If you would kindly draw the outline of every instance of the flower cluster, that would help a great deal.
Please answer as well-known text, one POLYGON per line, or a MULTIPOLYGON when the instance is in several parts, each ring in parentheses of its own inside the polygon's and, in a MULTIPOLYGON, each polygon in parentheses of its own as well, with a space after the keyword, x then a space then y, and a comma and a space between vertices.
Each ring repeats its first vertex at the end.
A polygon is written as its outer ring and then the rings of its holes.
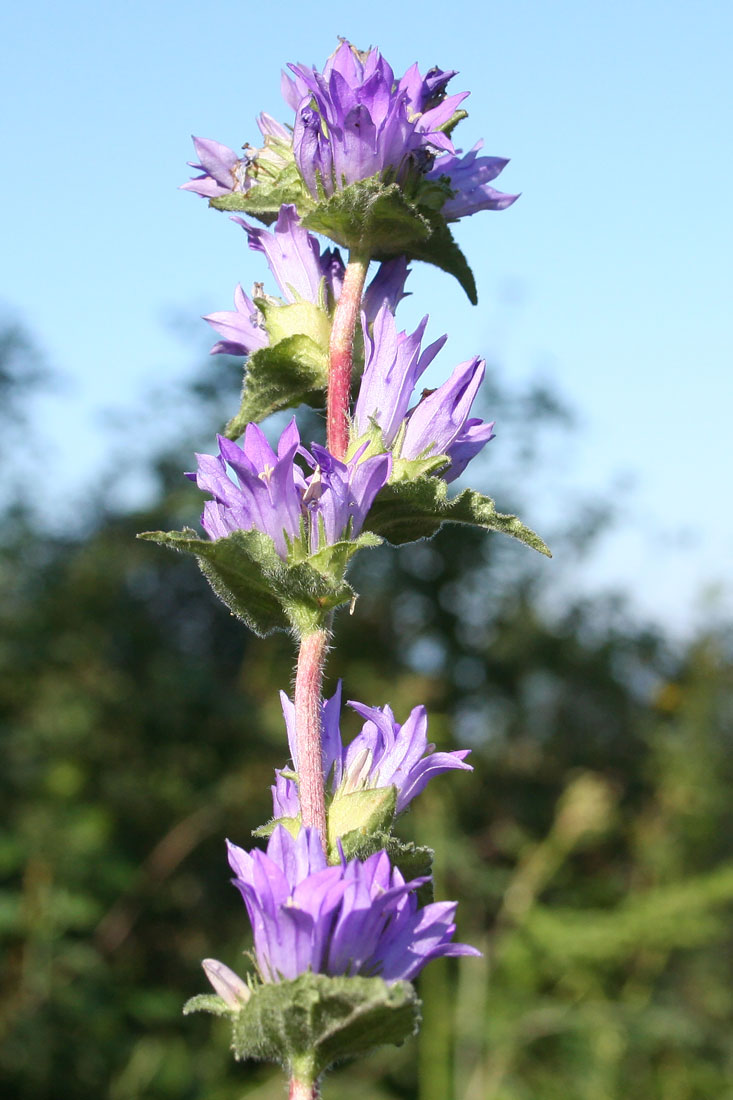
MULTIPOLYGON (((480 954, 469 945, 453 942, 455 902, 434 903, 419 908, 415 891, 426 879, 405 880, 383 851, 363 860, 342 861, 336 866, 328 866, 318 835, 303 828, 295 838, 280 825, 271 836, 266 853, 256 850, 250 853, 229 842, 229 862, 235 876, 233 882, 241 892, 253 928, 256 960, 261 978, 268 983, 291 979, 310 971, 335 976, 379 976, 386 981, 411 980, 431 958, 480 954)), ((236 996, 240 988, 230 981, 230 996, 236 996)), ((206 972, 217 974, 210 965, 206 972)))
MULTIPOLYGON (((322 753, 324 778, 336 797, 362 790, 372 790, 392 786, 396 788, 396 813, 401 813, 434 776, 449 770, 473 770, 465 761, 471 750, 437 751, 427 738, 427 712, 424 706, 415 706, 403 724, 397 723, 390 707, 370 707, 355 701, 348 701, 348 705, 365 720, 361 730, 348 745, 344 747, 340 727, 342 689, 340 682, 334 695, 322 703, 322 753)), ((272 791, 275 817, 297 817, 299 813, 297 784, 284 774, 278 773, 272 791)), ((294 703, 281 691, 281 700, 293 766, 298 771, 298 759, 294 703)))
POLYGON ((219 435, 219 455, 197 454, 198 471, 187 475, 199 488, 212 494, 213 499, 205 503, 200 523, 211 539, 223 538, 235 531, 259 530, 271 538, 280 557, 287 561, 290 545, 296 540, 304 541, 311 552, 344 539, 354 539, 361 531, 365 517, 375 497, 388 478, 391 466, 390 455, 376 455, 362 460, 359 452, 347 463, 338 462, 323 446, 313 444, 309 452, 301 444, 297 425, 294 418, 280 437, 276 455, 258 425, 248 424, 242 447, 219 435), (308 477, 294 459, 301 455, 313 471, 308 477), (229 475, 231 469, 236 482, 229 475))
POLYGON ((505 158, 480 156, 481 142, 461 157, 449 134, 462 115, 460 108, 468 93, 446 94, 446 86, 456 73, 433 68, 423 76, 415 63, 399 80, 377 49, 362 52, 344 41, 320 70, 301 64, 289 65, 294 77, 283 74, 282 96, 294 113, 293 133, 264 113, 257 121, 266 145, 239 158, 230 148, 210 139, 193 138, 199 161, 190 164, 202 174, 181 186, 211 199, 230 192, 245 192, 293 158, 312 198, 328 196, 350 184, 379 175, 404 184, 411 179, 445 183, 443 214, 450 222, 484 209, 503 210, 520 196, 498 192, 489 185, 509 162, 505 158))
POLYGON ((369 435, 374 427, 379 430, 382 448, 394 450, 395 456, 407 460, 443 456, 449 460, 449 466, 441 472, 445 481, 452 482, 463 472, 471 459, 493 438, 494 422, 486 423, 469 415, 484 376, 485 361, 477 357, 459 364, 445 383, 432 392, 426 393, 412 409, 408 408, 417 381, 445 343, 445 336, 433 343, 421 354, 420 345, 428 318, 424 318, 414 334, 398 333, 393 313, 385 306, 379 311, 370 334, 367 318, 363 318, 366 364, 354 412, 353 434, 357 440, 369 435))

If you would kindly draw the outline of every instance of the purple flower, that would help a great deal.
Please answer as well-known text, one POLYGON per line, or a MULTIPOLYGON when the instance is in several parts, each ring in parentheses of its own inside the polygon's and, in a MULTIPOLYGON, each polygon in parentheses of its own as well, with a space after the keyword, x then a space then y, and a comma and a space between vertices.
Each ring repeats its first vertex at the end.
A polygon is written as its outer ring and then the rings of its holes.
POLYGON ((445 177, 455 194, 444 203, 440 211, 448 221, 454 221, 482 210, 503 210, 515 202, 519 195, 502 193, 489 186, 489 182, 496 178, 508 163, 508 159, 497 157, 478 157, 478 152, 484 145, 480 140, 464 157, 450 154, 439 157, 426 175, 427 180, 437 180, 445 177))
POLYGON ((291 303, 303 299, 317 304, 321 295, 323 281, 333 303, 339 296, 345 268, 339 252, 335 249, 327 249, 322 255, 317 239, 300 225, 300 218, 294 205, 285 204, 280 209, 273 233, 250 224, 238 217, 233 218, 245 231, 251 249, 264 253, 271 271, 286 302, 291 303))
MULTIPOLYGON (((333 696, 322 704, 322 752, 324 777, 335 795, 345 795, 353 791, 395 786, 397 790, 396 813, 402 812, 434 776, 449 770, 473 770, 465 760, 471 750, 436 752, 427 739, 427 713, 423 706, 415 707, 402 725, 397 723, 389 706, 373 708, 354 701, 347 704, 366 720, 362 728, 346 748, 342 742, 340 730, 341 683, 333 696)), ((285 693, 281 692, 281 701, 294 768, 298 767, 296 750, 294 705, 285 693)), ((296 784, 291 781, 288 807, 292 810, 296 784)), ((275 804, 275 816, 297 816, 292 813, 280 814, 275 804)))
MULTIPOLYGON (((295 206, 286 204, 281 207, 273 232, 252 225, 237 216, 231 219, 244 228, 251 249, 264 254, 285 302, 290 304, 302 299, 332 309, 340 296, 345 268, 339 250, 330 248, 321 252, 318 240, 301 225, 295 206)), ((262 313, 239 285, 234 292, 235 310, 214 312, 203 318, 224 338, 212 347, 211 354, 247 355, 269 344, 269 337, 262 313)), ((404 295, 404 286, 408 273, 406 258, 402 257, 381 263, 365 294, 363 305, 367 319, 372 320, 381 306, 386 305, 393 310, 404 295)), ((257 287, 254 296, 265 296, 257 287)))
POLYGON ((355 860, 328 867, 316 831, 302 828, 296 839, 281 825, 274 830, 265 853, 255 850, 250 853, 228 842, 229 862, 235 876, 233 881, 242 894, 253 930, 256 962, 263 981, 291 980, 309 971, 337 976, 380 976, 386 981, 411 980, 432 957, 480 954, 471 946, 452 942, 456 904, 451 902, 434 903, 419 909, 414 890, 427 879, 417 879, 406 883, 398 869, 392 867, 385 852, 376 853, 363 862, 355 860))
POLYGON ((326 62, 322 73, 303 65, 290 65, 296 80, 285 77, 283 88, 287 100, 296 111, 293 139, 294 159, 313 198, 318 198, 321 187, 327 196, 353 182, 387 172, 399 181, 403 180, 411 166, 420 165, 437 152, 455 152, 451 141, 441 129, 451 118, 468 93, 443 97, 442 92, 452 73, 429 74, 424 80, 415 66, 398 82, 391 68, 375 48, 362 54, 345 41, 326 62))
POLYGON ((424 317, 416 331, 410 337, 404 332, 397 333, 395 319, 389 306, 386 302, 376 315, 371 336, 368 330, 367 318, 363 317, 365 352, 365 367, 354 412, 354 421, 358 438, 368 432, 374 422, 381 430, 385 447, 391 446, 405 417, 416 382, 447 340, 445 336, 434 342, 421 355, 420 346, 428 318, 424 317))
POLYGON ((280 557, 287 561, 291 542, 306 538, 310 553, 344 539, 355 539, 361 531, 364 519, 376 495, 388 479, 391 469, 391 455, 383 454, 362 461, 360 452, 346 464, 337 461, 326 449, 314 444, 310 453, 301 444, 294 417, 281 436, 276 455, 257 424, 247 425, 242 447, 220 435, 218 456, 197 454, 198 471, 187 476, 215 498, 205 504, 200 522, 211 539, 222 538, 237 530, 259 530, 271 538, 280 557), (308 478, 295 460, 300 454, 314 471, 308 478), (236 483, 229 475, 229 469, 236 476, 236 483))
POLYGON ((408 416, 400 457, 410 459, 447 454, 452 464, 442 475, 447 482, 453 481, 465 468, 468 462, 493 436, 493 423, 484 423, 477 419, 468 419, 471 407, 485 373, 485 361, 476 357, 457 366, 448 380, 421 400, 408 416))
POLYGON ((225 354, 239 356, 247 356, 259 349, 268 345, 269 337, 264 325, 263 314, 245 293, 239 284, 234 293, 235 310, 215 312, 202 318, 224 338, 211 348, 210 354, 225 354))
POLYGON ((380 263, 378 270, 365 292, 362 301, 362 312, 370 324, 374 321, 382 307, 386 306, 393 313, 400 301, 407 296, 404 289, 406 280, 409 274, 408 261, 404 254, 393 259, 380 263))
POLYGON ((216 141, 193 136, 192 138, 199 162, 188 162, 190 166, 203 174, 181 185, 180 189, 191 191, 207 198, 217 197, 232 192, 246 192, 252 186, 252 182, 248 177, 249 157, 241 158, 230 148, 216 141))
POLYGON ((310 547, 313 552, 324 544, 333 544, 343 537, 354 539, 360 533, 367 514, 377 494, 389 478, 392 462, 391 454, 382 454, 363 459, 364 446, 346 463, 339 461, 320 445, 313 444, 311 448, 316 467, 304 499, 310 510, 310 547))
POLYGON ((276 175, 289 159, 291 136, 286 128, 263 112, 256 120, 264 139, 264 146, 257 150, 245 144, 243 157, 239 157, 232 149, 214 140, 192 136, 199 162, 188 162, 190 166, 202 174, 181 185, 180 189, 191 191, 209 199, 233 192, 247 192, 255 185, 260 174, 276 175))
POLYGON ((460 364, 444 384, 426 396, 409 412, 408 407, 417 381, 445 343, 446 337, 437 340, 421 353, 420 347, 428 317, 424 318, 414 334, 398 333, 393 315, 386 303, 377 314, 371 333, 365 317, 363 321, 366 363, 354 411, 354 437, 358 439, 369 433, 374 424, 381 430, 384 448, 395 446, 395 457, 409 460, 447 454, 452 462, 440 475, 448 482, 455 480, 465 469, 469 462, 493 436, 493 424, 469 417, 471 407, 484 375, 485 362, 477 358, 460 364))
POLYGON ((293 461, 300 447, 299 433, 294 418, 281 436, 276 456, 259 427, 254 424, 247 425, 243 447, 219 435, 219 456, 197 454, 198 468, 196 475, 190 475, 200 489, 211 493, 214 499, 205 504, 201 524, 212 539, 222 538, 237 530, 257 529, 271 537, 280 556, 287 559, 288 543, 300 535, 302 525, 301 488, 302 475, 293 461), (228 475, 228 466, 238 479, 236 485, 228 475))

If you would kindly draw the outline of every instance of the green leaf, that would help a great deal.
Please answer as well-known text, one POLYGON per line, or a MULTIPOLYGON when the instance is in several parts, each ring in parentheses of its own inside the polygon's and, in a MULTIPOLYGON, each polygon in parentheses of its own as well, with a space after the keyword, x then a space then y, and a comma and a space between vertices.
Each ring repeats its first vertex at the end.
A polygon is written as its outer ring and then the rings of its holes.
POLYGON ((185 1003, 182 1014, 186 1015, 201 1011, 205 1012, 218 1016, 228 1016, 235 1012, 222 998, 215 994, 201 994, 191 998, 185 1003))
POLYGON ((296 1068, 299 1077, 312 1082, 333 1063, 365 1052, 386 1042, 399 1044, 416 1033, 419 1023, 419 1002, 413 987, 409 982, 397 982, 389 985, 379 978, 346 978, 307 973, 292 981, 264 984, 255 988, 249 1001, 233 1016, 233 1049, 237 1060, 248 1058, 277 1062, 291 1069, 296 1068))
POLYGON ((274 631, 295 629, 301 635, 320 628, 330 610, 352 600, 355 594, 342 577, 348 559, 362 546, 374 544, 374 537, 369 535, 350 542, 340 542, 296 563, 285 562, 280 558, 270 537, 258 531, 236 531, 224 538, 213 541, 198 538, 193 530, 145 532, 138 537, 196 555, 202 571, 216 593, 236 616, 261 637, 274 631))
POLYGON ((311 337, 304 335, 293 335, 282 340, 274 346, 263 348, 253 353, 247 361, 239 411, 226 426, 224 434, 230 439, 240 438, 249 422, 259 422, 274 412, 305 403, 317 408, 324 404, 323 391, 328 381, 328 355, 311 337))
POLYGON ((411 251, 414 244, 427 238, 431 231, 431 224, 414 203, 410 202, 401 188, 395 183, 385 183, 380 174, 368 179, 355 182, 317 203, 301 220, 306 228, 321 233, 357 254, 373 256, 390 256, 411 251))
POLYGON ((448 499, 446 482, 436 477, 420 477, 414 480, 388 484, 380 491, 367 516, 364 527, 396 545, 431 537, 446 522, 464 524, 505 533, 547 556, 552 556, 542 539, 515 516, 498 513, 491 499, 471 489, 466 489, 455 497, 448 499))
POLYGON ((444 217, 440 212, 431 210, 421 206, 420 210, 430 226, 430 233, 422 240, 416 241, 409 251, 409 258, 427 262, 454 276, 466 293, 472 304, 477 305, 477 291, 474 277, 466 258, 456 242, 444 217))
POLYGON ((267 225, 275 221, 282 204, 294 204, 300 214, 313 206, 313 201, 305 186, 295 163, 292 161, 283 167, 274 179, 262 178, 246 192, 232 192, 209 200, 209 206, 222 211, 248 213, 267 225))

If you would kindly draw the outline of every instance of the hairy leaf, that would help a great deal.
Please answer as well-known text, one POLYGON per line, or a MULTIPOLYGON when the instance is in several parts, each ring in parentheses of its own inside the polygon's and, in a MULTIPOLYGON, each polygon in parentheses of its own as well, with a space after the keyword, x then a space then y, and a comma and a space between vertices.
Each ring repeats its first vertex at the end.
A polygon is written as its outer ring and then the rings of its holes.
POLYGON ((364 526, 394 545, 398 545, 434 535, 444 523, 464 524, 505 533, 547 556, 551 555, 543 540, 515 516, 497 512, 493 500, 471 489, 466 489, 454 498, 447 498, 447 484, 438 477, 419 477, 414 480, 388 484, 380 491, 367 516, 364 526))

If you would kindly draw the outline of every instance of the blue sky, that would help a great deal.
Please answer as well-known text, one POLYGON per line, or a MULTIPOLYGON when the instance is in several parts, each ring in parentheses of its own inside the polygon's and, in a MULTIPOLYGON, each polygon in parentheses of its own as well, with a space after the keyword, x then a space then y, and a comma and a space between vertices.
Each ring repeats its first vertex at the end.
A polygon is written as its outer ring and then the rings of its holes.
MULTIPOLYGON (((56 493, 71 502, 103 461, 110 444, 99 419, 100 409, 132 407, 153 381, 172 382, 186 373, 197 353, 170 330, 169 318, 228 308, 236 281, 249 285, 262 271, 239 230, 195 197, 175 189, 186 178, 192 132, 237 146, 258 136, 253 119, 262 108, 287 121, 279 94, 279 71, 289 59, 321 64, 341 34, 362 46, 377 44, 398 72, 414 61, 460 70, 452 89, 470 89, 469 116, 459 132, 465 149, 483 136, 486 152, 513 158, 498 185, 524 194, 510 211, 477 215, 456 233, 475 270, 481 299, 474 309, 446 275, 418 268, 399 318, 406 328, 430 311, 429 335, 451 334, 437 365, 443 372, 477 352, 501 363, 506 380, 545 377, 578 409, 584 426, 580 440, 557 441, 557 507, 568 484, 601 495, 618 474, 631 473, 636 487, 621 501, 626 526, 605 544, 583 584, 624 583, 643 609, 677 626, 700 618, 702 588, 730 581, 731 509, 731 258, 733 250, 729 192, 732 173, 730 48, 733 8, 716 3, 605 3, 423 4, 418 10, 374 0, 360 10, 330 2, 274 8, 215 0, 205 4, 166 0, 110 5, 46 2, 34 5, 32 20, 16 5, 2 17, 6 169, 0 182, 4 255, 0 300, 29 327, 70 386, 43 407, 45 439, 55 452, 56 493)), ((542 516, 554 508, 552 468, 544 470, 542 516)))

